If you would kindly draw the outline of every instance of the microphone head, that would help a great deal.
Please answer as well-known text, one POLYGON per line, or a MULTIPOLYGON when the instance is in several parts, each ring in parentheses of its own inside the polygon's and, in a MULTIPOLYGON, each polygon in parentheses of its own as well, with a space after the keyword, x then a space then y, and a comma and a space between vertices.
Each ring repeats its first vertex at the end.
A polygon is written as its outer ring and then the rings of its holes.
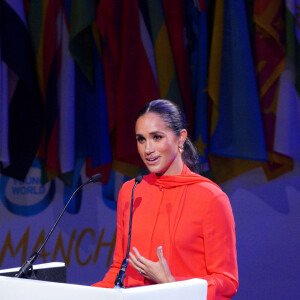
POLYGON ((100 181, 102 179, 102 175, 103 174, 99 173, 94 175, 90 178, 89 182, 93 182, 94 183, 100 181))
POLYGON ((142 181, 143 177, 143 175, 139 174, 135 177, 135 182, 138 184, 142 181))

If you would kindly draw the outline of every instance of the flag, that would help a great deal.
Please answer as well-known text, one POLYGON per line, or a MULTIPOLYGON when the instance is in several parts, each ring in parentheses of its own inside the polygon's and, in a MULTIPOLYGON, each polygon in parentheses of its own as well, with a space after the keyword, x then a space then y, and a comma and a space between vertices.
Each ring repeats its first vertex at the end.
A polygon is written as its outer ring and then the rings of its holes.
POLYGON ((265 140, 255 77, 253 61, 246 17, 246 11, 244 3, 239 1, 232 0, 227 2, 218 1, 216 4, 209 70, 208 88, 208 92, 212 101, 212 113, 210 127, 210 137, 209 144, 210 164, 216 181, 221 182, 226 180, 260 165, 262 161, 267 161, 265 140))
POLYGON ((264 165, 264 170, 268 179, 272 179, 289 171, 293 168, 293 161, 287 157, 276 153, 274 149, 274 142, 276 118, 277 118, 276 111, 278 97, 279 79, 284 67, 285 59, 285 43, 284 38, 285 34, 284 25, 284 1, 260 0, 255 0, 254 7, 254 20, 256 24, 255 37, 255 43, 254 47, 255 55, 256 75, 260 100, 260 104, 262 113, 265 138, 268 155, 268 163, 264 165))
POLYGON ((69 44, 70 50, 75 61, 83 73, 89 81, 92 86, 94 84, 93 71, 93 56, 91 42, 92 44, 92 39, 90 25, 94 21, 95 17, 95 12, 96 4, 95 0, 87 0, 83 1, 79 0, 73 0, 71 6, 70 29, 70 40, 69 44))
POLYGON ((139 15, 140 33, 140 37, 148 60, 151 67, 151 70, 155 80, 155 83, 158 88, 158 84, 157 71, 155 61, 155 56, 152 42, 150 34, 144 18, 144 14, 142 12, 140 7, 139 9, 139 15))
POLYGON ((57 34, 57 27, 60 22, 59 17, 59 13, 61 9, 61 1, 49 0, 48 5, 45 12, 44 19, 43 46, 43 79, 45 108, 46 116, 44 140, 44 144, 42 144, 41 153, 44 151, 44 157, 48 178, 51 179, 61 173, 59 158, 59 102, 58 79, 61 69, 60 70, 61 58, 61 52, 59 52, 59 37, 57 34))
POLYGON ((44 182, 57 176, 60 172, 58 153, 58 111, 57 88, 57 76, 56 35, 56 25, 59 8, 59 3, 54 0, 48 0, 43 2, 34 0, 29 2, 28 15, 28 21, 31 37, 33 43, 35 56, 39 87, 43 98, 43 105, 45 113, 44 121, 44 129, 42 138, 39 149, 38 156, 40 160, 42 173, 42 181, 44 182))
POLYGON ((43 95, 45 114, 45 128, 41 145, 39 151, 39 157, 41 161, 43 178, 44 182, 53 178, 59 175, 67 183, 66 179, 74 169, 75 157, 75 115, 74 84, 75 80, 74 69, 74 62, 72 58, 68 47, 69 41, 69 28, 67 12, 64 6, 64 2, 59 0, 51 0, 43 2, 35 1, 31 1, 29 7, 29 21, 35 52, 37 64, 37 71, 39 78, 39 84, 43 95))
POLYGON ((267 161, 266 150, 262 121, 256 83, 250 43, 247 28, 245 5, 241 1, 231 0, 224 3, 224 20, 222 64, 218 121, 215 129, 212 134, 210 142, 210 153, 216 155, 250 160, 267 161))
POLYGON ((150 64, 141 40, 139 6, 137 0, 133 1, 128 1, 123 3, 122 14, 120 53, 120 61, 118 79, 116 119, 117 121, 116 128, 115 159, 127 163, 137 165, 141 165, 141 161, 137 151, 134 126, 137 113, 143 106, 151 100, 158 98, 157 88, 150 64))
MULTIPOLYGON (((174 57, 166 23, 163 7, 160 0, 145 0, 140 2, 140 6, 143 13, 146 25, 150 33, 151 38, 154 51, 156 66, 159 88, 160 98, 169 99, 176 103, 181 107, 183 107, 182 95, 181 95, 174 57)), ((175 38, 172 33, 173 40, 175 43, 175 38)), ((173 18, 170 13, 170 19, 173 18)), ((173 27, 174 25, 174 21, 172 21, 173 27)))
POLYGON ((194 123, 194 114, 192 98, 191 87, 191 78, 188 54, 187 48, 186 25, 187 21, 185 11, 185 5, 184 1, 178 0, 162 0, 163 10, 166 25, 173 57, 174 57, 174 63, 182 100, 183 109, 187 117, 188 123, 190 125, 188 129, 190 135, 193 136, 193 128, 192 124, 194 123))
POLYGON ((0 1, 1 27, 1 53, 2 59, 6 64, 11 75, 9 80, 13 87, 9 92, 9 150, 10 164, 1 171, 7 176, 15 178, 19 180, 24 180, 29 169, 36 155, 41 138, 43 113, 42 108, 42 104, 35 76, 33 54, 24 11, 23 1, 0 1))
MULTIPOLYGON (((103 66, 98 48, 97 49, 96 43, 93 43, 94 67, 95 91, 94 100, 94 104, 89 107, 88 117, 89 129, 87 133, 89 140, 89 144, 88 157, 86 167, 86 173, 88 177, 100 172, 103 178, 102 182, 106 182, 109 180, 111 168, 112 158, 111 152, 109 130, 107 110, 107 103, 103 70, 103 66)), ((98 34, 97 30, 94 34, 98 34)))
POLYGON ((84 159, 86 162, 86 175, 89 177, 96 173, 101 172, 103 175, 104 181, 108 180, 111 166, 111 154, 107 114, 106 95, 104 87, 104 81, 103 68, 100 55, 101 47, 99 40, 99 33, 96 28, 95 19, 96 1, 74 1, 71 6, 70 21, 70 38, 69 47, 76 64, 75 69, 75 100, 76 98, 75 127, 76 136, 75 141, 75 153, 76 161, 84 159))
POLYGON ((107 109, 110 135, 115 129, 117 120, 116 118, 117 94, 116 96, 117 91, 116 84, 118 80, 120 51, 121 21, 121 2, 116 0, 106 1, 99 1, 96 12, 96 23, 100 34, 102 49, 102 54, 105 82, 105 86, 107 101, 107 109))
POLYGON ((58 17, 57 31, 59 35, 58 38, 58 48, 60 55, 60 62, 61 60, 60 71, 58 74, 58 94, 59 116, 59 163, 62 174, 73 171, 75 162, 75 68, 73 59, 69 50, 69 26, 66 11, 62 5, 58 17))
POLYGON ((222 61, 223 37, 224 11, 224 1, 217 0, 215 4, 212 33, 210 54, 209 55, 208 86, 208 94, 210 98, 211 102, 211 107, 210 128, 209 127, 210 134, 214 132, 218 119, 219 106, 220 92, 221 81, 222 61))
POLYGON ((274 150, 291 158, 300 162, 300 25, 300 1, 298 0, 294 1, 286 0, 286 47, 287 51, 285 63, 285 67, 280 77, 278 101, 277 107, 275 131, 274 146, 274 150))
POLYGON ((159 94, 152 68, 143 44, 144 40, 141 37, 140 11, 137 0, 129 1, 108 0, 106 1, 100 1, 97 11, 97 16, 96 20, 99 30, 101 38, 104 71, 110 134, 111 142, 115 150, 113 154, 114 166, 118 166, 117 162, 126 163, 132 165, 141 165, 142 163, 139 157, 136 146, 134 127, 136 115, 141 108, 151 100, 158 98, 159 94))
POLYGON ((9 156, 9 120, 8 116, 9 114, 8 107, 9 103, 8 98, 8 72, 6 64, 2 61, 1 56, 1 29, 0 32, 0 162, 4 168, 8 166, 10 161, 9 156))
POLYGON ((188 21, 186 25, 191 74, 191 81, 192 95, 195 102, 194 129, 194 136, 195 144, 200 155, 200 161, 207 169, 208 159, 208 138, 209 140, 208 131, 208 102, 207 87, 208 57, 208 39, 207 12, 204 6, 199 6, 199 2, 188 1, 186 4, 186 18, 188 21))

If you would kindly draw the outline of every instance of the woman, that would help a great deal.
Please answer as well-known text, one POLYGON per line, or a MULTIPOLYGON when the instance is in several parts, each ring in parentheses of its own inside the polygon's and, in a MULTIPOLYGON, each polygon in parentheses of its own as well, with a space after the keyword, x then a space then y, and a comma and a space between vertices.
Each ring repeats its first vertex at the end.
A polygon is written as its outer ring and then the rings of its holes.
MULTIPOLYGON (((168 282, 193 278, 201 278, 208 281, 208 299, 229 299, 236 293, 238 286, 238 277, 235 238, 235 226, 231 207, 227 197, 218 186, 209 180, 193 172, 197 170, 197 152, 188 138, 185 119, 179 108, 169 100, 155 100, 146 105, 138 114, 135 128, 138 151, 144 163, 150 172, 136 188, 133 209, 132 231, 130 257, 130 263, 127 268, 124 286, 129 287, 168 282)), ((117 213, 117 236, 113 264, 103 280, 93 286, 112 287, 126 253, 131 193, 134 183, 134 179, 125 183, 122 187, 119 194, 117 213)))

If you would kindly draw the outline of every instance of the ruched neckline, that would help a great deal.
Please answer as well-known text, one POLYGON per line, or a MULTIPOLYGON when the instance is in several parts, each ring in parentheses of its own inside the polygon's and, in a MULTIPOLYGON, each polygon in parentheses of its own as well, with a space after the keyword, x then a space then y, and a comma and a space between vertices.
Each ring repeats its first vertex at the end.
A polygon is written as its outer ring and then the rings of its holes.
POLYGON ((172 188, 185 185, 189 185, 197 183, 203 183, 205 182, 210 183, 214 185, 219 188, 220 187, 207 178, 193 172, 184 164, 183 165, 183 169, 181 174, 177 175, 166 175, 158 176, 154 173, 150 173, 149 175, 145 177, 145 180, 149 182, 151 184, 153 184, 161 188, 172 188))

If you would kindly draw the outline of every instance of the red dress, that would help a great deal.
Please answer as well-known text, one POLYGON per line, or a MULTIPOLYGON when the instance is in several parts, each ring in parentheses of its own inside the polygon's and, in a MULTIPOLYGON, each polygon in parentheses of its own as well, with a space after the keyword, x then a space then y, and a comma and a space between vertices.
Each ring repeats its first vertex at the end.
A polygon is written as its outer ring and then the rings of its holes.
MULTIPOLYGON (((131 248, 136 247, 142 256, 154 261, 158 261, 156 250, 158 246, 163 246, 163 253, 169 265, 171 273, 177 281, 194 278, 201 278, 208 281, 208 299, 230 299, 236 293, 238 286, 238 276, 235 231, 235 225, 231 207, 227 196, 217 185, 206 178, 191 172, 184 164, 182 175, 168 176, 166 175, 159 177, 152 173, 144 177, 142 181, 136 188, 133 209, 131 248)), ((102 281, 94 284, 94 286, 105 287, 114 287, 114 282, 126 253, 127 247, 129 219, 131 195, 134 179, 125 183, 122 187, 119 194, 117 213, 117 235, 113 263, 102 281)), ((153 284, 143 277, 129 264, 127 268, 124 286, 129 287, 153 284)))

